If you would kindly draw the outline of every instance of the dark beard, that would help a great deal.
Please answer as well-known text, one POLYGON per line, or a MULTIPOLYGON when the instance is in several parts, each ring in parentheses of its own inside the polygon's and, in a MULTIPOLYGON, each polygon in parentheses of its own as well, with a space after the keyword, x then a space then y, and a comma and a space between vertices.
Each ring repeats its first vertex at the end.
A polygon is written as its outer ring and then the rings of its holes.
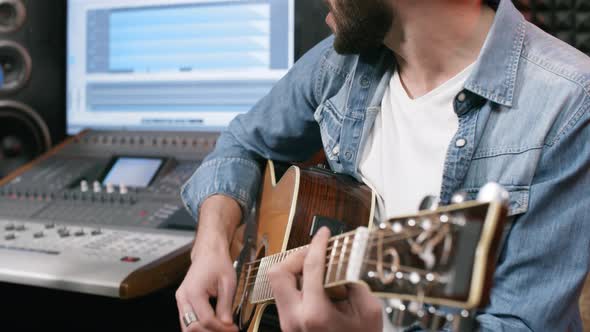
POLYGON ((331 8, 338 28, 335 34, 334 49, 341 54, 360 54, 378 48, 382 45, 384 39, 391 27, 394 19, 392 11, 384 2, 384 0, 338 0, 337 8, 331 8))

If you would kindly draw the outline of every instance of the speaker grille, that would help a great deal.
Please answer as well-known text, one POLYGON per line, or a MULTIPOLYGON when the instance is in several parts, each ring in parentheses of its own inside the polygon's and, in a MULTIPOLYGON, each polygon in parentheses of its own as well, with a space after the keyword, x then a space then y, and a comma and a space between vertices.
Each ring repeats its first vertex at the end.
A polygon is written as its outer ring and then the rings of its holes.
POLYGON ((0 178, 1 178, 28 161, 40 155, 51 147, 51 139, 49 131, 45 123, 37 113, 28 106, 22 103, 16 101, 0 100, 0 178))
POLYGON ((0 0, 0 33, 8 33, 13 32, 21 28, 24 23, 26 19, 26 8, 23 3, 19 0, 0 0))
POLYGON ((31 76, 32 62, 29 52, 22 46, 14 41, 4 40, 0 40, 0 66, 2 67, 3 77, 3 81, 0 87, 0 95, 4 96, 5 95, 15 93, 24 87, 28 82, 31 76))

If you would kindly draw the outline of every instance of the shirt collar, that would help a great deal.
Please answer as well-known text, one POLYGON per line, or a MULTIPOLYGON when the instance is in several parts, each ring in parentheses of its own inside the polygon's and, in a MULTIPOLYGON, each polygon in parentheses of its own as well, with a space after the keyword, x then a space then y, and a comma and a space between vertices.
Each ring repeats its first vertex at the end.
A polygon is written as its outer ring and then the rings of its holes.
POLYGON ((510 0, 502 0, 498 7, 494 21, 472 73, 465 84, 465 89, 499 104, 512 107, 517 73, 524 42, 526 22, 523 16, 515 7, 510 0))

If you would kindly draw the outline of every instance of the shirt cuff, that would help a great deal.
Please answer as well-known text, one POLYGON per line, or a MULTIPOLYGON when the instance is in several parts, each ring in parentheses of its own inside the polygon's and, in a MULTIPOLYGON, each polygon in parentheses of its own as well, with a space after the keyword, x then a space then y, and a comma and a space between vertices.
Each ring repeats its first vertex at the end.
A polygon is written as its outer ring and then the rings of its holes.
POLYGON ((200 208, 203 202, 212 195, 223 195, 235 199, 241 207, 243 218, 247 216, 249 212, 252 208, 258 194, 261 180, 261 167, 256 161, 242 158, 219 158, 204 162, 183 186, 181 190, 181 197, 186 209, 190 212, 196 222, 198 222, 200 208))

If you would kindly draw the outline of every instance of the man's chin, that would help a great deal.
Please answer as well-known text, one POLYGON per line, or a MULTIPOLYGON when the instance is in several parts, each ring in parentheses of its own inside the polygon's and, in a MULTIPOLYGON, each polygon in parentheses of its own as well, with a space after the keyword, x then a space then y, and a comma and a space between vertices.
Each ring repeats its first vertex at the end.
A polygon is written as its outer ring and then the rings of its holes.
POLYGON ((354 42, 351 40, 346 40, 335 34, 335 38, 333 46, 335 51, 339 54, 344 55, 356 55, 364 53, 375 50, 381 47, 382 43, 374 42, 375 43, 359 42, 354 42))

